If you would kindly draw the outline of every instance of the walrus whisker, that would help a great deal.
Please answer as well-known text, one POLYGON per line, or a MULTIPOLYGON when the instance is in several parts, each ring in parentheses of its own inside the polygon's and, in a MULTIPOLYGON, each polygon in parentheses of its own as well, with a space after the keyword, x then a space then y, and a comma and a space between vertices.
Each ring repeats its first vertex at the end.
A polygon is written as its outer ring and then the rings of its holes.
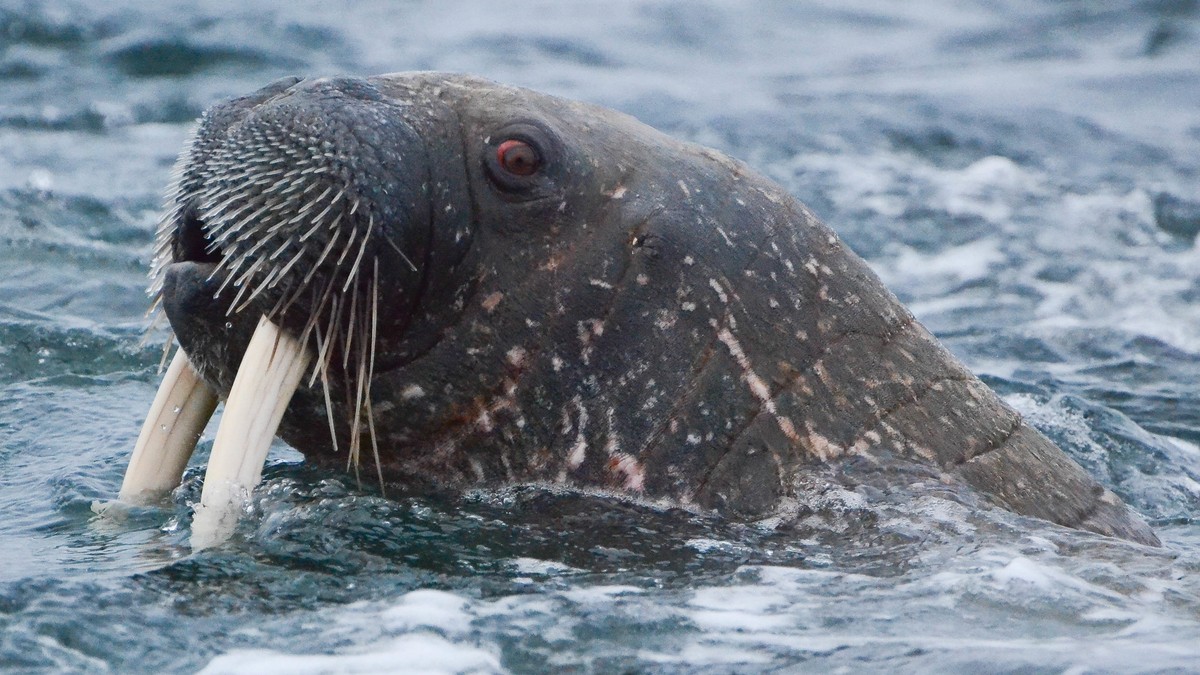
MULTIPOLYGON (((253 287, 243 281, 238 281, 233 284, 237 291, 233 299, 226 310, 226 316, 232 316, 241 312, 244 306, 239 304, 244 296, 253 287)), ((263 260, 257 260, 248 272, 254 272, 253 267, 264 264, 263 260)))
MULTIPOLYGON (((279 278, 279 275, 283 268, 277 265, 270 270, 266 276, 260 279, 256 285, 256 288, 252 297, 256 296, 262 291, 274 286, 274 280, 279 278)), ((269 255, 260 259, 265 264, 270 264, 275 261, 269 255)))
MULTIPOLYGON (((358 270, 366 250, 368 244, 372 239, 364 234, 356 257, 352 265, 342 289, 343 293, 347 292, 352 284, 356 281, 358 270)), ((372 231, 374 227, 374 218, 372 214, 368 221, 368 232, 372 231)))
MULTIPOLYGON (((283 316, 284 308, 290 306, 291 301, 296 297, 297 293, 285 293, 280 295, 275 303, 270 310, 265 313, 268 318, 275 319, 283 316)), ((301 343, 306 343, 308 336, 307 332, 301 332, 298 338, 301 343)))
POLYGON ((382 465, 374 419, 373 405, 371 395, 371 384, 374 379, 374 371, 378 334, 379 270, 379 262, 378 257, 372 257, 373 277, 371 285, 371 328, 369 344, 370 348, 369 364, 366 379, 367 384, 366 405, 366 414, 372 446, 380 486, 381 496, 385 491, 385 483, 383 475, 382 465))
POLYGON ((263 278, 258 281, 255 295, 259 294, 262 290, 274 289, 280 281, 284 280, 287 267, 276 264, 277 255, 269 255, 262 258, 266 263, 274 265, 269 273, 263 278))
MULTIPOLYGON (((361 457, 362 416, 364 409, 363 403, 366 385, 366 350, 359 348, 357 375, 354 386, 355 393, 352 432, 352 457, 357 478, 361 457)), ((356 324, 356 328, 362 327, 356 324)))
MULTIPOLYGON (((252 184, 266 186, 271 183, 271 187, 281 187, 286 186, 286 182, 281 180, 276 180, 272 183, 270 179, 282 178, 286 168, 280 163, 281 165, 263 172, 256 173, 256 178, 252 184)), ((270 166, 275 165, 275 162, 272 162, 267 164, 270 166)))
POLYGON ((253 229, 246 227, 252 222, 260 217, 269 207, 269 203, 260 207, 244 217, 233 226, 222 224, 217 227, 221 228, 219 232, 214 232, 213 237, 221 241, 228 241, 227 237, 221 236, 231 232, 240 234, 237 241, 243 241, 253 235, 253 229))
POLYGON ((322 335, 319 325, 313 324, 312 338, 316 343, 316 349, 317 355, 312 370, 306 383, 308 387, 312 388, 321 376, 324 365, 323 362, 323 355, 325 351, 324 341, 322 335))
MULTIPOLYGON (((305 187, 304 183, 295 180, 296 175, 290 171, 282 177, 280 182, 284 185, 274 193, 279 197, 292 197, 294 193, 300 191, 305 187)), ((301 192, 297 197, 301 196, 305 193, 301 192)))
POLYGON ((241 276, 234 284, 239 289, 229 306, 227 310, 227 315, 240 313, 253 298, 261 288, 261 285, 246 283, 268 262, 262 258, 257 258, 252 264, 241 276), (244 304, 241 301, 244 295, 253 288, 256 289, 246 301, 244 304))
MULTIPOLYGON (((239 259, 250 259, 255 257, 259 250, 264 248, 277 237, 269 234, 244 251, 238 253, 239 259)), ((243 282, 247 279, 239 279, 239 283, 243 282)), ((263 258, 257 258, 257 260, 263 260, 263 258)), ((239 243, 242 241, 239 239, 239 243)))
MULTIPOLYGON (((241 244, 256 239, 258 236, 257 228, 244 228, 246 229, 230 230, 228 236, 222 239, 218 239, 221 243, 228 244, 241 244)), ((248 254, 255 252, 269 241, 272 233, 265 227, 262 228, 267 232, 268 236, 258 240, 252 248, 247 251, 248 254)), ((268 221, 263 218, 264 214, 261 208, 255 215, 254 220, 260 224, 260 227, 264 226, 268 221)))
MULTIPOLYGON (((324 334, 325 338, 325 342, 321 349, 319 356, 322 362, 322 368, 327 374, 333 359, 333 351, 332 346, 337 339, 338 335, 334 330, 341 311, 341 298, 335 295, 330 298, 332 304, 324 334)), ((332 286, 332 284, 327 284, 326 293, 332 286)))
MULTIPOLYGON (((276 261, 284 253, 294 246, 294 242, 289 239, 285 238, 283 242, 272 252, 266 257, 272 261, 276 261)), ((302 248, 297 255, 303 255, 303 249, 302 248)))
MULTIPOLYGON (((238 306, 234 313, 240 313, 256 299, 261 293, 269 288, 272 280, 280 272, 280 267, 274 267, 263 280, 256 284, 253 292, 238 306)), ((264 264, 268 261, 262 258, 257 264, 264 264)), ((249 288, 248 284, 245 288, 249 288)), ((234 303, 236 304, 236 297, 234 303)))
MULTIPOLYGON (((335 350, 335 346, 340 337, 340 333, 335 330, 340 321, 340 317, 344 307, 341 297, 337 295, 328 295, 334 284, 330 281, 326 286, 325 296, 329 298, 332 305, 328 315, 326 328, 323 334, 323 344, 319 344, 321 351, 318 357, 321 362, 323 393, 326 400, 327 414, 332 420, 333 415, 332 400, 332 391, 329 379, 330 368, 332 364, 335 350)), ((331 428, 331 432, 336 438, 336 431, 331 428)), ((334 448, 338 447, 335 437, 334 448)))
MULTIPOLYGON (((173 246, 173 241, 170 236, 156 235, 156 239, 154 247, 154 262, 158 262, 164 258, 166 253, 170 252, 173 246)), ((170 211, 157 227, 161 229, 165 227, 164 223, 173 222, 178 219, 182 212, 182 208, 176 207, 170 211)))
MULTIPOLYGON (((312 219, 315 223, 320 224, 329 210, 343 198, 345 194, 345 188, 341 188, 331 199, 329 204, 326 209, 312 219)), ((306 208, 285 222, 290 225, 307 219, 307 213, 310 209, 306 208)), ((305 237, 300 240, 303 241, 305 237)))
POLYGON ((339 449, 328 374, 329 363, 326 354, 328 347, 328 343, 318 325, 313 325, 313 337, 317 345, 317 353, 312 374, 308 382, 308 387, 313 387, 319 376, 324 402, 326 415, 329 427, 332 451, 335 455, 339 449))
MULTIPOLYGON (((350 435, 349 439, 350 443, 346 466, 347 470, 354 469, 356 480, 361 486, 361 481, 359 477, 359 444, 360 438, 358 425, 359 421, 359 409, 356 403, 356 395, 358 388, 358 381, 348 377, 345 381, 345 389, 347 409, 353 411, 349 420, 350 424, 349 431, 350 435)), ((345 365, 342 370, 346 370, 345 365)))
POLYGON ((247 281, 255 275, 259 269, 266 261, 261 258, 254 257, 250 251, 242 252, 231 262, 219 264, 214 270, 214 276, 219 273, 225 275, 226 279, 218 290, 218 294, 224 291, 225 286, 232 280, 233 287, 241 289, 247 287, 247 281))
POLYGON ((358 228, 352 227, 350 230, 350 236, 341 254, 334 265, 339 268, 345 261, 349 251, 353 248, 354 242, 358 234, 358 228))
MULTIPOLYGON (((359 339, 357 375, 355 384, 354 419, 352 430, 352 434, 354 450, 353 457, 356 478, 359 474, 359 469, 361 462, 362 436, 363 427, 362 419, 369 409, 369 401, 370 375, 368 362, 371 346, 366 345, 369 319, 365 306, 361 314, 356 311, 352 313, 354 321, 354 331, 360 334, 359 339)), ((371 426, 370 418, 368 413, 367 427, 371 426)), ((377 471, 380 466, 377 460, 377 471)), ((359 294, 355 293, 355 301, 359 294)))
MULTIPOLYGON (((324 227, 324 223, 317 221, 308 230, 299 237, 298 240, 301 244, 305 242, 324 227)), ((338 222, 335 219, 335 224, 338 222)), ((339 220, 340 216, 338 216, 339 220)))
POLYGON ((235 226, 243 211, 239 209, 237 213, 230 214, 226 216, 214 216, 208 213, 204 213, 206 224, 205 228, 210 241, 215 245, 224 247, 235 241, 234 236, 240 232, 235 226))
MULTIPOLYGON (((331 296, 332 306, 327 322, 326 334, 329 338, 330 344, 336 346, 338 341, 344 342, 345 340, 341 333, 334 330, 340 325, 341 315, 345 310, 346 304, 340 295, 334 294, 331 296)), ((329 355, 330 363, 333 364, 334 349, 329 349, 329 355)), ((333 286, 331 281, 328 286, 333 286)))
MULTIPOLYGON (((280 299, 270 313, 272 317, 285 312, 299 296, 305 286, 300 284, 293 292, 282 295, 280 299)), ((292 267, 298 263, 304 256, 305 251, 301 248, 289 261, 280 268, 280 273, 270 283, 269 288, 273 289, 281 282, 286 279, 292 267)), ((290 246, 290 242, 286 242, 269 258, 273 261, 277 256, 275 255, 290 246)), ((302 340, 306 337, 311 326, 311 321, 301 333, 302 340)), ((320 312, 317 308, 314 312, 320 312)))
MULTIPOLYGON (((325 200, 329 193, 333 191, 334 185, 327 185, 322 193, 316 197, 304 203, 294 216, 301 218, 307 218, 309 213, 325 200)), ((317 216, 314 220, 320 221, 321 217, 317 216)), ((331 200, 330 205, 334 204, 331 200)), ((327 205, 326 209, 330 208, 327 205)))
MULTIPOLYGON (((317 302, 313 307, 301 333, 301 338, 305 339, 317 326, 319 319, 322 315, 330 298, 335 283, 331 280, 326 282, 317 302)), ((307 280, 292 293, 291 297, 280 311, 287 312, 290 307, 300 295, 303 290, 310 287, 307 280)), ((313 293, 314 298, 319 296, 313 293)))
POLYGON ((384 237, 384 240, 399 254, 402 259, 410 268, 414 272, 418 272, 418 268, 416 266, 402 250, 388 237, 384 237))
POLYGON ((358 312, 357 306, 359 293, 351 293, 350 298, 349 313, 347 319, 347 323, 346 338, 344 344, 343 360, 342 367, 346 370, 349 366, 349 360, 353 348, 354 340, 357 331, 355 329, 357 324, 358 312))
POLYGON ((285 202, 281 202, 272 206, 268 214, 272 218, 278 217, 278 219, 265 230, 269 233, 273 234, 295 222, 294 217, 288 217, 289 213, 279 217, 279 213, 290 206, 285 202))
POLYGON ((255 184, 262 185, 267 184, 269 178, 273 177, 277 171, 283 170, 290 162, 287 157, 277 157, 265 162, 259 162, 259 165, 268 169, 265 171, 260 170, 255 172, 255 184))
POLYGON ((202 180, 205 185, 197 191, 196 195, 200 204, 207 208, 215 207, 218 199, 227 199, 231 197, 237 197, 244 198, 253 196, 253 192, 246 183, 246 179, 253 174, 252 167, 241 167, 230 164, 228 166, 218 167, 205 167, 205 171, 197 179, 202 180))
POLYGON ((382 464, 375 427, 373 406, 370 397, 370 386, 368 383, 365 399, 365 415, 377 472, 381 496, 386 496, 386 485, 383 474, 382 464))
MULTIPOLYGON (((165 314, 162 310, 162 302, 160 296, 153 302, 151 311, 147 315, 148 321, 146 327, 138 341, 136 348, 141 349, 149 345, 155 331, 165 318, 165 314)), ((159 365, 156 370, 156 374, 163 374, 173 346, 173 334, 168 324, 168 336, 162 347, 159 365)))
POLYGON ((220 297, 231 284, 236 288, 238 285, 235 280, 240 272, 243 265, 248 261, 245 256, 241 256, 232 262, 214 266, 208 275, 206 281, 212 282, 219 274, 224 274, 224 277, 213 295, 214 298, 220 297))
MULTIPOLYGON (((330 201, 323 210, 312 218, 317 221, 322 221, 324 218, 338 202, 338 198, 336 197, 330 201)), ((330 191, 328 188, 325 194, 326 194, 330 191)), ((342 194, 339 190, 339 195, 342 194)), ((325 197, 323 193, 322 198, 325 197)))
POLYGON ((283 270, 276 282, 286 277, 291 268, 301 260, 304 256, 305 251, 301 249, 284 265, 283 270))
MULTIPOLYGON (((316 182, 307 182, 306 186, 299 196, 303 196, 320 187, 320 183, 316 182)), ((296 169, 289 173, 289 177, 296 178, 300 176, 300 170, 296 169)))
POLYGON ((339 215, 334 222, 336 226, 331 228, 333 233, 316 262, 312 265, 300 285, 306 287, 331 252, 342 232, 340 225, 341 216, 339 215))
MULTIPOLYGON (((228 194, 221 192, 215 194, 210 198, 200 198, 199 209, 210 224, 210 236, 217 237, 222 223, 232 224, 246 210, 255 206, 253 202, 242 202, 245 196, 240 193, 236 194, 228 194), (228 213, 224 212, 237 204, 241 205, 228 213), (218 195, 225 198, 221 201, 214 201, 218 195)), ((169 245, 170 239, 166 239, 169 245)))
MULTIPOLYGON (((156 295, 152 300, 150 309, 144 315, 148 320, 144 334, 144 338, 150 335, 154 330, 158 328, 164 317, 162 313, 162 297, 156 295)), ((139 347, 144 346, 144 343, 139 343, 139 347)))
MULTIPOLYGON (((157 371, 159 374, 163 373, 172 351, 174 341, 169 337, 164 343, 157 371)), ((149 333, 147 333, 144 339, 149 337, 149 333)))

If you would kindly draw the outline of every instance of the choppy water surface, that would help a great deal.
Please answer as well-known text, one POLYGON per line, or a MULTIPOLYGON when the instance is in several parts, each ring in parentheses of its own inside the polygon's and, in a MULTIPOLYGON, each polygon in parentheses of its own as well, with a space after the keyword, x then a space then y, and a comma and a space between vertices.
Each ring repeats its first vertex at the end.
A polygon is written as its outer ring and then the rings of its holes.
POLYGON ((228 2, 8 2, 0 9, 0 669, 18 671, 564 671, 748 672, 777 669, 916 671, 1132 672, 1200 669, 1200 251, 1200 3, 1190 0, 1063 2, 745 2, 730 0, 523 2, 286 3, 228 2), (527 488, 446 500, 387 500, 341 476, 313 472, 282 446, 233 542, 194 556, 185 544, 207 442, 170 503, 133 512, 123 522, 95 518, 90 503, 113 497, 156 382, 157 348, 140 345, 146 264, 161 190, 191 120, 207 105, 288 74, 370 73, 409 69, 462 70, 619 108, 678 136, 725 149, 778 180, 828 220, 947 345, 1046 433, 1156 524, 1166 546, 1148 549, 989 510, 971 495, 889 475, 874 488, 813 490, 798 525, 737 525, 687 513, 527 488))

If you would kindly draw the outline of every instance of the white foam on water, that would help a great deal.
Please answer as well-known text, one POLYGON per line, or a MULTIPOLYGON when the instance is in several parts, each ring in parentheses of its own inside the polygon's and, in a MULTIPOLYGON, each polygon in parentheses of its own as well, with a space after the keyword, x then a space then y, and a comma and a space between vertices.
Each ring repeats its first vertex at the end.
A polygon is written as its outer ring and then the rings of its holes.
POLYGON ((739 586, 724 588, 706 588, 698 589, 687 604, 693 609, 686 614, 688 619, 705 630, 742 630, 752 632, 778 630, 794 624, 795 606, 781 605, 779 598, 773 598, 768 586, 739 586))
POLYGON ((237 649, 216 657, 201 672, 212 675, 220 674, 277 672, 300 673, 501 673, 498 645, 481 643, 471 634, 475 614, 470 600, 448 592, 436 590, 416 590, 402 596, 392 603, 360 602, 336 609, 317 612, 313 624, 326 626, 324 639, 327 643, 331 637, 351 645, 322 653, 311 654, 263 649, 237 649))
POLYGON ((890 261, 887 269, 903 270, 909 278, 918 279, 922 277, 933 276, 950 277, 955 283, 979 279, 990 276, 994 267, 1006 261, 1006 257, 998 240, 991 238, 984 238, 958 246, 946 248, 932 253, 918 251, 908 246, 897 246, 898 251, 894 259, 890 261))
POLYGON ((427 675, 505 672, 500 663, 496 650, 489 651, 470 644, 456 643, 436 635, 424 634, 411 634, 335 654, 289 654, 268 650, 235 650, 215 658, 199 672, 205 675, 259 675, 263 673, 288 673, 292 675, 323 675, 331 673, 356 674, 390 673, 427 675))
POLYGON ((898 238, 870 263, 887 285, 911 297, 910 308, 920 318, 980 307, 995 308, 1010 304, 1020 309, 1019 321, 1033 330, 1050 333, 1090 327, 1152 337, 1183 351, 1200 353, 1200 306, 1186 299, 1194 290, 1195 270, 1200 268, 1200 247, 1167 246, 1172 237, 1156 227, 1152 196, 1146 187, 1126 188, 1099 183, 1082 187, 1064 183, 1060 178, 1001 156, 986 156, 960 168, 942 166, 900 151, 876 150, 869 155, 844 151, 801 155, 776 167, 781 174, 823 175, 828 195, 844 214, 869 213, 902 221, 915 202, 947 221, 948 235, 954 232, 953 218, 974 217, 986 221, 994 230, 969 241, 934 247, 908 245, 898 238), (1066 282, 1042 277, 1044 269, 1057 267, 1078 268, 1066 282), (988 292, 960 292, 958 285, 986 281, 988 292))
POLYGON ((550 561, 531 558, 519 557, 512 559, 510 564, 516 570, 524 574, 533 575, 555 576, 567 574, 573 574, 581 572, 580 570, 556 561, 550 561))
POLYGON ((1029 584, 1044 592, 1057 592, 1069 589, 1086 594, 1097 594, 1116 600, 1122 599, 1120 595, 1096 585, 1085 582, 1078 578, 1047 565, 1040 564, 1025 556, 1017 556, 1003 566, 989 573, 990 578, 1002 586, 1007 586, 1019 583, 1029 584))
POLYGON ((675 653, 669 653, 650 651, 642 651, 637 654, 639 658, 652 663, 685 665, 694 668, 725 665, 738 665, 769 664, 772 660, 772 656, 765 652, 732 647, 727 645, 709 645, 689 642, 675 653))
POLYGON ((603 585, 601 586, 591 586, 575 588, 560 592, 559 596, 571 602, 581 604, 600 604, 612 602, 615 598, 634 595, 641 595, 645 591, 635 586, 623 585, 603 585))
POLYGON ((449 634, 462 634, 469 630, 472 617, 468 611, 469 601, 452 593, 435 590, 417 590, 404 595, 399 604, 385 610, 381 615, 386 627, 391 630, 406 631, 421 628, 434 628, 449 634))
MULTIPOLYGON (((690 539, 686 543, 687 546, 701 553, 717 552, 718 551, 730 553, 747 552, 746 545, 737 542, 701 537, 690 539)), ((766 529, 770 529, 778 524, 779 520, 774 518, 758 522, 755 524, 766 529)))
POLYGON ((903 520, 895 516, 885 517, 879 525, 884 528, 898 527, 904 525, 917 528, 923 528, 929 523, 937 523, 958 534, 972 534, 977 528, 968 521, 969 510, 961 504, 932 496, 926 495, 917 497, 903 520))
POLYGON ((943 208, 947 213, 954 215, 976 215, 998 226, 1012 219, 1017 203, 1013 195, 1036 195, 1043 177, 1020 166, 1007 157, 987 156, 958 171, 934 172, 930 178, 940 187, 932 205, 943 208))
POLYGON ((986 156, 962 168, 941 167, 898 152, 877 151, 868 155, 839 152, 831 154, 806 154, 795 158, 786 164, 793 171, 805 173, 824 172, 835 177, 831 197, 848 212, 866 209, 887 217, 898 218, 917 200, 926 208, 955 216, 978 216, 998 226, 1006 225, 1018 210, 1032 199, 1040 200, 1048 196, 1047 177, 1040 172, 1020 165, 1010 158, 999 156, 986 156))
MULTIPOLYGON (((987 544, 969 534, 947 545, 929 544, 890 577, 779 565, 745 565, 726 577, 669 590, 618 583, 593 583, 585 573, 554 577, 538 590, 483 598, 435 589, 413 590, 390 600, 358 602, 287 618, 285 626, 253 626, 237 635, 241 644, 262 642, 265 648, 232 650, 213 659, 203 673, 372 673, 379 672, 482 673, 520 671, 535 661, 545 668, 604 670, 607 658, 633 659, 643 667, 758 669, 814 660, 831 668, 903 653, 922 654, 914 663, 928 665, 990 663, 1005 670, 1027 667, 1083 668, 1178 667, 1188 658, 1181 646, 1200 631, 1188 607, 1164 600, 1178 593, 1176 577, 1192 563, 1155 552, 1145 558, 1140 547, 1109 541, 1105 560, 1078 550, 1060 554, 1060 532, 1054 528, 1013 542, 987 544)), ((927 496, 912 503, 914 512, 955 527, 963 520, 965 507, 927 496)), ((519 557, 510 563, 516 572, 572 568, 519 557)))

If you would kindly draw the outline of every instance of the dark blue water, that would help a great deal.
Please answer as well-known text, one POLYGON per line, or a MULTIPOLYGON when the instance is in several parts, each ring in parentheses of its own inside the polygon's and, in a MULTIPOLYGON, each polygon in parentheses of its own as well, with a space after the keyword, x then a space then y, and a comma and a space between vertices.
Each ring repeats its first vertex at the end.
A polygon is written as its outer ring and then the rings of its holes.
POLYGON ((2 2, 0 6, 0 671, 399 672, 749 672, 785 669, 909 672, 1144 672, 1200 670, 1200 104, 1200 3, 1190 0, 1056 2, 627 0, 555 2, 290 2, 2 2), (1152 550, 990 510, 971 497, 907 484, 869 495, 826 487, 806 497, 802 526, 737 525, 688 513, 527 488, 441 500, 385 500, 342 476, 314 472, 281 445, 233 541, 193 556, 186 542, 208 440, 171 502, 117 519, 95 517, 91 502, 113 498, 157 380, 158 344, 141 344, 149 245, 169 170, 193 120, 207 105, 286 75, 366 74, 411 69, 461 70, 622 109, 672 134, 724 149, 782 183, 834 226, 947 345, 1035 424, 1154 523, 1166 547, 1152 550))

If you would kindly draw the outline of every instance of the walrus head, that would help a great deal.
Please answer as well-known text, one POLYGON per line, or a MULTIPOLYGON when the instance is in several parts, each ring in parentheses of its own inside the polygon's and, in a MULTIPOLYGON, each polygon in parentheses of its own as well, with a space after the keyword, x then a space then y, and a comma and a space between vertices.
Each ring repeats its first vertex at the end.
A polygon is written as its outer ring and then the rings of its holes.
MULTIPOLYGON (((750 517, 764 515, 797 490, 797 475, 814 462, 850 457, 910 459, 967 482, 1014 511, 1153 544, 1154 533, 944 351, 837 237, 786 191, 718 152, 676 141, 617 112, 465 76, 416 73, 357 79, 284 80, 209 110, 180 161, 177 183, 158 235, 153 288, 183 350, 164 388, 197 412, 173 442, 188 452, 216 400, 206 390, 229 398, 210 462, 202 505, 226 513, 237 494, 255 484, 274 431, 314 461, 356 467, 366 458, 381 481, 433 489, 529 481, 565 482, 627 491, 750 517)), ((178 483, 176 468, 161 482, 144 478, 142 450, 157 458, 155 429, 177 429, 166 410, 192 409, 163 402, 149 418, 121 495, 178 483)))

